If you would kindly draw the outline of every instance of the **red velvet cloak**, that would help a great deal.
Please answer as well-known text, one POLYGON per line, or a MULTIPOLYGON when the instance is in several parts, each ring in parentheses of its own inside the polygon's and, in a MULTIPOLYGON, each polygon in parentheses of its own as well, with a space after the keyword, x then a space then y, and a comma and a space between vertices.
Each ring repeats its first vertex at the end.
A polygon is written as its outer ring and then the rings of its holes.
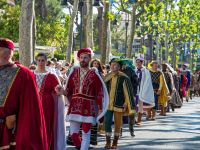
MULTIPOLYGON (((47 150, 47 142, 46 135, 45 124, 42 106, 39 96, 39 94, 35 80, 35 76, 30 70, 19 64, 14 67, 18 68, 13 79, 11 79, 9 84, 8 82, 9 88, 6 92, 6 97, 0 97, 1 102, 0 109, 0 119, 5 120, 7 116, 16 115, 16 127, 14 132, 16 145, 15 148, 17 150, 47 150)), ((0 147, 5 147, 9 148, 11 142, 9 138, 10 130, 8 130, 5 123, 0 123, 0 147)), ((9 81, 10 70, 12 71, 13 66, 8 66, 6 72, 2 74, 8 77, 4 77, 0 78, 1 83, 9 81)), ((3 92, 3 87, 0 87, 0 92, 3 92)), ((2 70, 0 68, 0 73, 2 70)))

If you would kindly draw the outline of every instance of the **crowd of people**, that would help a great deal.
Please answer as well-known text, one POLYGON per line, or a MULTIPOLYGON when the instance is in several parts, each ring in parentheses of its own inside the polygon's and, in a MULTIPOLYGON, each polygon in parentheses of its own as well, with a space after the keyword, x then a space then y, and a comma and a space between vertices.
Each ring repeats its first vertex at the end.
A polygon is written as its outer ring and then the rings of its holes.
POLYGON ((123 133, 123 124, 127 123, 129 126, 130 136, 134 136, 134 126, 141 126, 145 116, 147 120, 156 120, 158 112, 160 116, 166 116, 168 112, 182 107, 184 101, 187 102, 195 96, 200 96, 200 71, 193 72, 189 70, 187 64, 183 64, 181 68, 172 68, 169 64, 164 62, 160 65, 157 61, 153 61, 144 67, 145 60, 142 55, 138 56, 134 66, 132 60, 113 58, 108 65, 102 65, 98 59, 92 59, 92 50, 89 48, 83 48, 78 51, 77 56, 80 65, 76 66, 72 64, 60 62, 56 58, 48 59, 45 53, 41 53, 37 54, 34 64, 27 68, 17 62, 12 61, 14 45, 12 41, 8 39, 0 39, 0 138, 0 149, 8 149, 25 150, 29 149, 42 150, 63 150, 69 147, 65 145, 74 145, 76 149, 87 150, 90 145, 97 145, 98 141, 97 136, 101 134, 105 135, 105 149, 117 149, 118 141, 123 133), (70 123, 69 131, 65 135, 65 121, 70 123), (114 130, 111 129, 114 123, 114 130))

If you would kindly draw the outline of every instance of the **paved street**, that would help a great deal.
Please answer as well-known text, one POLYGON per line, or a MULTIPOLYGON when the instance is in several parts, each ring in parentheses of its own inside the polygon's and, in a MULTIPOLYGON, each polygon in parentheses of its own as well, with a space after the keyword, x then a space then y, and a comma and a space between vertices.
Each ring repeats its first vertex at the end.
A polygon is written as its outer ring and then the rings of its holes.
MULTIPOLYGON (((124 128, 123 137, 119 141, 119 145, 118 149, 123 150, 180 150, 195 150, 200 149, 200 98, 196 98, 186 103, 185 101, 184 105, 181 109, 177 109, 173 112, 168 113, 168 116, 164 117, 158 116, 156 121, 145 121, 145 118, 143 118, 144 121, 141 127, 135 127, 135 137, 133 138, 129 137, 128 126, 124 124, 124 128)), ((99 145, 94 148, 97 149, 103 149, 105 142, 105 137, 99 137, 99 145)), ((71 150, 74 148, 70 148, 71 150)))

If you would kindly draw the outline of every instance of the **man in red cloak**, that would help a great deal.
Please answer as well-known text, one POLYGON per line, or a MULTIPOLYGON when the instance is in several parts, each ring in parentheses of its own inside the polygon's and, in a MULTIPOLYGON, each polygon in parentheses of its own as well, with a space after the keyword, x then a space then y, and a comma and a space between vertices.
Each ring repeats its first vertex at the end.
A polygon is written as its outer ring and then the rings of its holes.
POLYGON ((8 39, 0 39, 0 149, 9 149, 13 148, 17 150, 47 150, 47 143, 45 125, 42 106, 41 104, 37 87, 33 73, 28 69, 20 64, 12 62, 11 57, 12 59, 13 53, 14 45, 12 41, 8 39))
POLYGON ((78 51, 77 56, 80 62, 80 67, 76 67, 72 69, 69 75, 67 83, 65 90, 61 92, 61 89, 59 92, 67 96, 70 104, 69 107, 68 112, 70 124, 70 132, 73 143, 77 149, 86 150, 88 149, 90 144, 91 126, 94 125, 103 117, 107 110, 108 106, 108 99, 109 99, 105 84, 99 74, 97 69, 93 68, 89 68, 89 63, 91 60, 92 50, 89 48, 83 48, 78 51), (82 124, 82 141, 80 138, 79 131, 82 124))

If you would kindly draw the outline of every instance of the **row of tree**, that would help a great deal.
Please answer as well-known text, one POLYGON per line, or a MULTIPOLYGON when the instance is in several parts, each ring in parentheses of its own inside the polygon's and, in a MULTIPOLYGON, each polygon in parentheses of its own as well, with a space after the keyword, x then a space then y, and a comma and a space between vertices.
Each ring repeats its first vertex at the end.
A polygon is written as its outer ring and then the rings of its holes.
POLYGON ((68 16, 61 11, 61 5, 63 1, 59 0, 18 0, 16 7, 10 7, 5 5, 1 6, 6 10, 6 13, 0 15, 0 27, 2 36, 11 38, 15 41, 19 41, 20 47, 20 61, 28 66, 33 59, 33 55, 35 43, 39 45, 44 45, 57 46, 62 53, 66 52, 66 60, 70 63, 72 56, 72 51, 81 47, 90 47, 101 53, 101 59, 102 63, 108 63, 109 59, 110 53, 121 54, 117 52, 120 48, 119 45, 123 43, 125 56, 129 58, 134 57, 136 52, 133 49, 133 44, 135 37, 139 38, 141 41, 141 48, 139 52, 148 54, 146 59, 152 60, 156 59, 160 61, 164 60, 171 63, 175 66, 178 60, 188 61, 192 67, 192 62, 198 59, 197 50, 200 46, 199 38, 200 2, 199 0, 142 0, 102 0, 103 6, 97 8, 97 14, 94 14, 94 9, 93 5, 96 0, 67 0, 74 7, 68 7, 71 13, 68 16), (74 31, 75 27, 78 32, 76 36, 74 31), (186 55, 182 53, 188 51, 186 55), (126 28, 127 30, 127 39, 126 36, 126 28), (148 46, 149 51, 146 50, 148 46), (79 41, 78 45, 76 41, 79 41))
MULTIPOLYGON (((147 55, 149 60, 155 59, 161 62, 164 60, 171 63, 176 68, 177 61, 180 60, 180 55, 182 61, 186 61, 191 64, 191 69, 193 65, 193 61, 197 61, 198 56, 197 53, 197 48, 200 48, 200 44, 199 40, 200 36, 199 26, 200 20, 200 1, 198 0, 153 0, 149 1, 149 0, 103 0, 104 8, 98 8, 98 14, 97 18, 98 26, 99 48, 101 52, 101 60, 103 63, 107 63, 109 59, 109 55, 112 50, 112 46, 111 43, 115 43, 120 40, 125 42, 125 56, 129 58, 134 57, 136 52, 133 49, 133 43, 136 36, 141 39, 141 47, 140 53, 145 53, 145 47, 149 46, 149 55, 147 55), (130 21, 130 26, 128 29, 128 45, 126 42, 125 34, 125 29, 130 21), (121 24, 125 24, 125 28, 120 28, 121 24), (147 46, 144 41, 147 39, 148 43, 147 46), (116 21, 120 22, 116 25, 116 21), (188 56, 188 59, 183 59, 188 56), (112 36, 112 42, 110 41, 112 36), (184 56, 184 52, 187 52, 184 56), (124 13, 127 15, 122 15, 124 13), (128 15, 129 17, 124 17, 128 15)), ((87 24, 83 24, 86 30, 86 33, 91 31, 92 26, 87 26, 87 24)), ((93 20, 91 14, 85 17, 91 17, 87 20, 93 20)), ((93 4, 86 1, 84 3, 91 5, 93 4)), ((78 4, 78 0, 74 0, 74 3, 78 4)), ((88 46, 95 45, 93 44, 88 46)))

